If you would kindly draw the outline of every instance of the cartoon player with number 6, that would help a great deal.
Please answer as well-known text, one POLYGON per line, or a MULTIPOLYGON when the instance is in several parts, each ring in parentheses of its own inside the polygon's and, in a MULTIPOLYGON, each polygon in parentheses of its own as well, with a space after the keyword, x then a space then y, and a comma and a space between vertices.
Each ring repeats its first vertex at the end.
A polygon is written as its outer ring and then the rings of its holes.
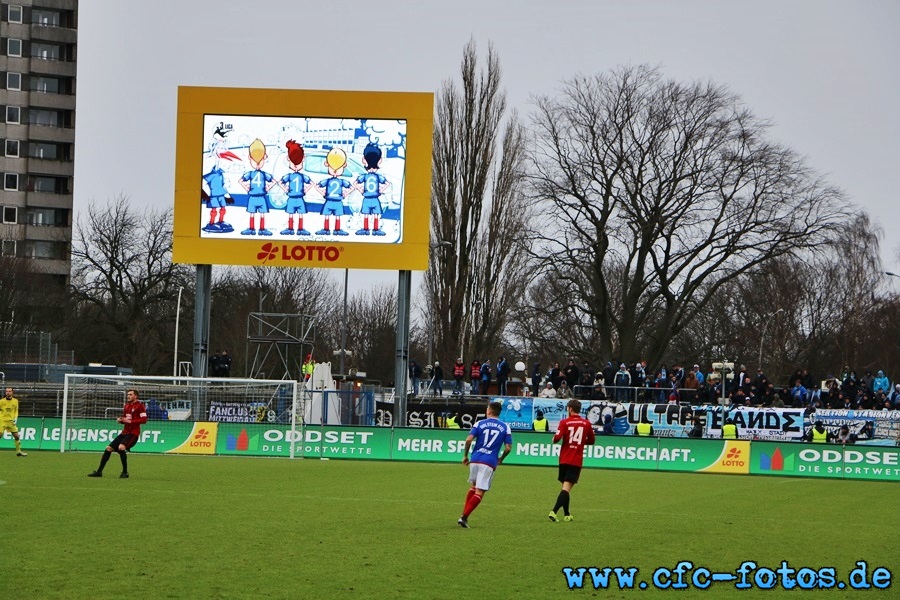
POLYGON ((360 213, 363 217, 363 228, 356 231, 356 235, 386 236, 385 232, 379 228, 379 218, 383 213, 380 197, 391 185, 383 175, 377 172, 382 162, 382 153, 379 147, 373 143, 368 143, 363 152, 367 172, 359 176, 353 187, 362 194, 363 198, 360 213), (369 228, 369 216, 372 216, 372 229, 369 228))

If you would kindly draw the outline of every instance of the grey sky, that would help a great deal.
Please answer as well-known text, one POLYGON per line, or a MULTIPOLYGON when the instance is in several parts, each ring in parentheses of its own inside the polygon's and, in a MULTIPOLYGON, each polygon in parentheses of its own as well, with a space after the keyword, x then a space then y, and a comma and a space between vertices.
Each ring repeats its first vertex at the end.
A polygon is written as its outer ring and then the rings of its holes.
MULTIPOLYGON (((463 47, 472 37, 483 52, 492 42, 499 54, 510 105, 527 116, 531 94, 552 94, 564 77, 605 71, 623 64, 658 64, 666 76, 681 80, 708 79, 730 86, 757 115, 773 120, 772 137, 795 149, 883 227, 882 255, 887 270, 900 272, 900 212, 893 197, 898 187, 900 69, 895 65, 900 53, 900 3, 892 1, 847 2, 815 0, 715 1, 536 1, 459 0, 447 3, 408 0, 323 2, 203 0, 106 1, 83 0, 80 5, 75 195, 76 219, 91 201, 105 202, 124 193, 135 205, 173 206, 176 97, 178 85, 355 90, 437 91, 444 80, 457 76, 463 47)), ((352 287, 378 280, 397 281, 393 272, 351 272, 352 287)))

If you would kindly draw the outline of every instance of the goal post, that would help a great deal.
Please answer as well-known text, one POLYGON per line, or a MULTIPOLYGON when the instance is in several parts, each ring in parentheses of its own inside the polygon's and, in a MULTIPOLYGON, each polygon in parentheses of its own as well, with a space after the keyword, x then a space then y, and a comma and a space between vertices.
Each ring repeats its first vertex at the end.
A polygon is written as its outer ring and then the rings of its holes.
MULTIPOLYGON (((301 439, 306 402, 303 384, 292 380, 264 380, 260 379, 114 375, 65 374, 59 452, 94 450, 113 440, 124 427, 115 420, 122 414, 128 389, 135 389, 147 409, 148 422, 142 426, 142 442, 149 442, 149 447, 168 448, 159 442, 178 439, 194 423, 274 423, 288 426, 301 439)), ((164 452, 178 450, 160 449, 164 452)))

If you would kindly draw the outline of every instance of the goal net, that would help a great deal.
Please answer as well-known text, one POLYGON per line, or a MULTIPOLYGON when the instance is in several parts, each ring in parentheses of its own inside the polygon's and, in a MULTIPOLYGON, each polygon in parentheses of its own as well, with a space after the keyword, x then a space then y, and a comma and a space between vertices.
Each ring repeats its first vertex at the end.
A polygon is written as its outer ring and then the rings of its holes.
POLYGON ((147 409, 148 421, 142 428, 140 443, 144 452, 155 446, 162 451, 168 451, 159 441, 183 436, 188 422, 237 423, 275 423, 287 425, 301 436, 306 394, 301 383, 289 380, 265 380, 251 379, 67 374, 65 378, 60 441, 60 451, 96 450, 104 442, 111 442, 123 427, 115 420, 122 415, 128 389, 135 389, 147 409))

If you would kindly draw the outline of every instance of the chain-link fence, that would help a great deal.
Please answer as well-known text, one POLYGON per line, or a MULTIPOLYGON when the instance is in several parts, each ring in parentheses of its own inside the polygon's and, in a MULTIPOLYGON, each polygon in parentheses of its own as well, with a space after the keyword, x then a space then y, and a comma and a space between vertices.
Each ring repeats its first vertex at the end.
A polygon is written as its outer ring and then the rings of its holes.
POLYGON ((0 329, 0 379, 10 381, 52 381, 61 378, 58 371, 74 364, 74 351, 60 351, 57 343, 53 342, 51 333, 45 332, 12 332, 9 324, 1 324, 0 329))

